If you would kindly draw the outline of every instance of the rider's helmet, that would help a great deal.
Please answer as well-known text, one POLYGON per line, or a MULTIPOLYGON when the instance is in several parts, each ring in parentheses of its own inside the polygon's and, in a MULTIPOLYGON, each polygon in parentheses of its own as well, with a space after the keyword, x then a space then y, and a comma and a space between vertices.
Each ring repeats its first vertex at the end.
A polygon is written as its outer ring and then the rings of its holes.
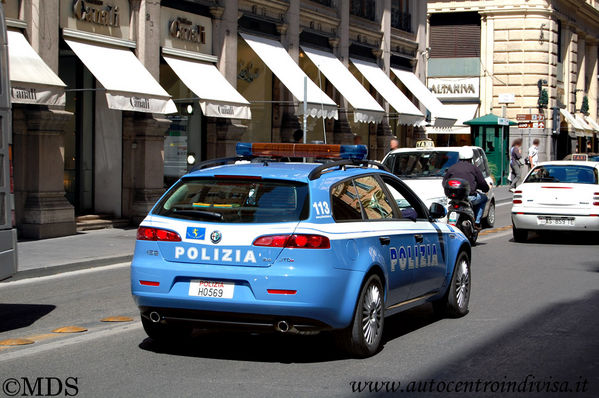
POLYGON ((459 149, 459 159, 462 160, 472 160, 472 159, 474 155, 473 148, 464 146, 459 149))

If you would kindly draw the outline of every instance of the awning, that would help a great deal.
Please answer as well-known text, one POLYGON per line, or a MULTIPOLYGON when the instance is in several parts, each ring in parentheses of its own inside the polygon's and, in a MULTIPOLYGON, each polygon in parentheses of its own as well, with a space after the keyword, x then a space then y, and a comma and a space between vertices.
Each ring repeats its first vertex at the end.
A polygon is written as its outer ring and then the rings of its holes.
POLYGON ((415 125, 424 121, 424 116, 416 107, 401 91, 382 70, 379 66, 374 63, 351 58, 351 61, 358 70, 390 105, 398 114, 398 123, 405 125, 415 125))
POLYGON ((32 47, 22 33, 17 31, 8 30, 7 33, 9 66, 9 73, 11 84, 11 103, 65 106, 65 93, 64 88, 66 85, 42 59, 32 47))
POLYGON ((589 125, 586 122, 581 115, 577 114, 575 114, 575 118, 583 129, 583 132, 582 132, 584 136, 592 137, 593 135, 593 128, 589 125))
POLYGON ((590 117, 589 116, 585 116, 585 120, 589 126, 593 128, 594 132, 594 133, 599 134, 599 123, 598 123, 590 117))
POLYGON ((348 102, 353 109, 354 118, 354 122, 377 123, 381 122, 385 114, 384 110, 380 105, 341 62, 337 57, 330 53, 302 46, 303 51, 348 102))
POLYGON ((242 96, 235 89, 225 78, 214 65, 198 61, 184 59, 163 55, 163 57, 175 73, 194 94, 200 99, 199 103, 204 115, 214 117, 238 119, 251 119, 251 113, 248 101, 242 96))
POLYGON ((391 70, 414 96, 422 103, 431 114, 434 127, 441 128, 448 128, 454 125, 457 119, 453 113, 448 110, 414 73, 407 71, 400 70, 392 67, 391 70))
POLYGON ((425 132, 428 134, 471 134, 471 127, 463 123, 475 118, 479 107, 478 103, 474 104, 443 104, 445 110, 456 117, 456 121, 454 125, 449 128, 440 128, 432 126, 426 127, 425 132))
POLYGON ((584 132, 584 127, 580 125, 578 121, 571 113, 564 109, 560 109, 560 112, 565 119, 568 125, 569 129, 570 130, 574 130, 575 136, 583 136, 587 135, 584 132))
MULTIPOLYGON (((240 34, 243 38, 253 50, 290 92, 300 104, 296 106, 296 114, 303 114, 304 88, 304 77, 308 77, 294 61, 282 45, 278 41, 242 33, 240 34)), ((309 78, 307 78, 307 97, 306 99, 308 115, 313 117, 338 118, 338 114, 337 105, 309 78)))
POLYGON ((176 107, 169 95, 159 84, 150 73, 129 49, 70 39, 65 39, 66 42, 99 82, 106 90, 106 98, 110 109, 164 114, 177 112, 176 107))

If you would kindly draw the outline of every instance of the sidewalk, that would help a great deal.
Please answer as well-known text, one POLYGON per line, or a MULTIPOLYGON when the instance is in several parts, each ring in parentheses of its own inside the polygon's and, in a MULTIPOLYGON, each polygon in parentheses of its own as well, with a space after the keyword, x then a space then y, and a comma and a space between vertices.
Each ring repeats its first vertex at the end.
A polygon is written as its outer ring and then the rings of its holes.
POLYGON ((43 276, 61 272, 131 261, 134 249, 137 229, 133 228, 122 229, 117 228, 81 232, 75 235, 57 238, 29 241, 19 241, 17 245, 18 255, 18 273, 11 279, 26 277, 43 276))

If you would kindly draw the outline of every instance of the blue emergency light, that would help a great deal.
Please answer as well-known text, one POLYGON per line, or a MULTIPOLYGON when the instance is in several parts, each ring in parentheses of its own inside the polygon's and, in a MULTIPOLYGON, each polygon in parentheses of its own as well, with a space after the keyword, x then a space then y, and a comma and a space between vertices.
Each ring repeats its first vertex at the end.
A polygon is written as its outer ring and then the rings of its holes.
POLYGON ((276 143, 257 143, 239 142, 236 146, 237 155, 242 156, 290 157, 303 157, 348 159, 365 160, 369 151, 365 145, 339 145, 317 144, 276 143))

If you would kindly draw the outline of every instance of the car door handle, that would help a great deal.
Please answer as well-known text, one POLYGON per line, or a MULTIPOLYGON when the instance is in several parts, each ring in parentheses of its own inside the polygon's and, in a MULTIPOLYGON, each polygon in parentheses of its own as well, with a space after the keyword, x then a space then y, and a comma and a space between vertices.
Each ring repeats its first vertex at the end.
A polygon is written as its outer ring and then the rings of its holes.
POLYGON ((423 241, 423 235, 421 234, 415 234, 414 237, 416 242, 418 243, 422 243, 423 241))
POLYGON ((390 243, 390 238, 388 237, 379 237, 379 238, 381 245, 389 245, 390 243))

